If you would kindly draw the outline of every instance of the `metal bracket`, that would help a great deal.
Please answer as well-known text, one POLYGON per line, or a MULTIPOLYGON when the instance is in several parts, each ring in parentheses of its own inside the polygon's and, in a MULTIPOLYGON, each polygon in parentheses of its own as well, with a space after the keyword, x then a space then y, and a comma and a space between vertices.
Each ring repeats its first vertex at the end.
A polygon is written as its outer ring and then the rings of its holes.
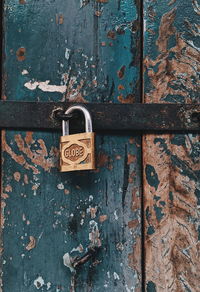
MULTIPOLYGON (((99 103, 86 103, 85 105, 92 115, 94 131, 133 131, 156 132, 200 132, 200 104, 141 104, 143 103, 127 104, 99 103)), ((80 126, 76 115, 76 119, 71 116, 67 117, 62 113, 73 103, 55 102, 34 102, 0 101, 0 128, 10 129, 49 130, 61 130, 61 119, 74 119, 74 130, 80 126)))

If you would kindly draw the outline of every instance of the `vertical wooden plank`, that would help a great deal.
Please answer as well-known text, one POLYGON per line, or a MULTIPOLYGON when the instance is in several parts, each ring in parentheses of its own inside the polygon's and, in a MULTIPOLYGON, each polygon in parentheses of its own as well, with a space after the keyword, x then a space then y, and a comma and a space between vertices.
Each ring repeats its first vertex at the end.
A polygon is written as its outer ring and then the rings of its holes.
MULTIPOLYGON (((101 291, 105 290, 118 291, 141 291, 141 260, 140 191, 141 187, 140 168, 140 136, 97 136, 97 170, 92 172, 58 173, 58 151, 59 135, 54 133, 11 131, 3 131, 2 136, 3 155, 2 194, 3 265, 3 292, 18 291, 22 292, 45 291, 101 291), (76 256, 82 256, 90 247, 101 246, 99 254, 74 273, 70 263, 76 256), (66 268, 63 263, 63 255, 68 260, 66 268)), ((75 0, 71 1, 55 0, 42 1, 30 0, 20 1, 6 0, 4 7, 5 53, 4 68, 4 99, 13 100, 40 100, 86 102, 90 101, 131 102, 139 101, 139 11, 139 5, 130 0, 120 1, 83 1, 75 0)))
MULTIPOLYGON (((199 291, 200 283, 199 257, 200 237, 200 228, 199 205, 200 195, 199 191, 200 171, 200 149, 199 136, 192 134, 179 135, 174 134, 170 135, 145 135, 143 142, 144 188, 145 247, 146 255, 145 269, 146 275, 146 291, 199 291)), ((200 9, 197 1, 176 0, 174 1, 144 1, 145 26, 144 45, 145 92, 144 101, 151 103, 199 103, 199 93, 199 19, 200 9)))

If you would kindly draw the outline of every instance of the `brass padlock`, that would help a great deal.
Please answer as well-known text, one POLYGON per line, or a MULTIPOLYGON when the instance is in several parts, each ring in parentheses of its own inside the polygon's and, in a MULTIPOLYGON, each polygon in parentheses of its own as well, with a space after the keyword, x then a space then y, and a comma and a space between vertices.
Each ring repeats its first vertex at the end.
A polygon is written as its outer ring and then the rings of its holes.
POLYGON ((63 172, 79 170, 90 170, 95 169, 95 134, 92 130, 92 121, 91 116, 88 110, 84 106, 78 105, 73 105, 67 109, 65 113, 66 115, 70 114, 74 111, 80 111, 84 114, 85 122, 85 133, 74 134, 70 135, 69 132, 69 121, 62 121, 62 127, 63 135, 60 139, 60 171, 63 172))

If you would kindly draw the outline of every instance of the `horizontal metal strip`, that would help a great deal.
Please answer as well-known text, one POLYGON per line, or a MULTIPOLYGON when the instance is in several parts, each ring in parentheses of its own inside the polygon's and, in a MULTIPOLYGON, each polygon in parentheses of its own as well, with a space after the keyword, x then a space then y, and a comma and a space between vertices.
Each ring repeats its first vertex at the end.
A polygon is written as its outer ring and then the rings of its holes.
MULTIPOLYGON (((181 104, 142 104, 140 103, 130 104, 96 103, 87 103, 83 105, 91 112, 94 131, 128 131, 132 130, 136 131, 155 132, 194 131, 200 131, 200 105, 198 104, 191 105, 181 104)), ((5 101, 0 101, 0 128, 15 129, 45 130, 61 130, 61 122, 56 117, 55 113, 58 111, 65 111, 72 103, 56 102, 27 102, 5 101)), ((79 124, 80 124, 79 119, 72 119, 70 125, 73 129, 77 129, 79 124)))

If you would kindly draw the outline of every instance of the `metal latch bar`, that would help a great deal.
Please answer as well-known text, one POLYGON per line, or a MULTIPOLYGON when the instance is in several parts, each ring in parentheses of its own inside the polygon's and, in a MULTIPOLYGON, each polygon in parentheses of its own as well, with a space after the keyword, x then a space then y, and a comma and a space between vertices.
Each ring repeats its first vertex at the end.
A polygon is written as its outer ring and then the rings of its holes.
MULTIPOLYGON (((148 104, 137 103, 131 104, 96 103, 86 103, 84 104, 91 113, 93 120, 93 126, 95 131, 133 131, 156 132, 168 132, 181 131, 186 132, 195 131, 200 132, 200 104, 154 104, 156 103, 148 104)), ((0 128, 10 129, 51 130, 61 130, 61 122, 58 117, 64 117, 63 114, 72 103, 58 102, 34 102, 12 101, 0 101, 0 128)), ((78 126, 77 118, 73 124, 73 125, 78 126)))

